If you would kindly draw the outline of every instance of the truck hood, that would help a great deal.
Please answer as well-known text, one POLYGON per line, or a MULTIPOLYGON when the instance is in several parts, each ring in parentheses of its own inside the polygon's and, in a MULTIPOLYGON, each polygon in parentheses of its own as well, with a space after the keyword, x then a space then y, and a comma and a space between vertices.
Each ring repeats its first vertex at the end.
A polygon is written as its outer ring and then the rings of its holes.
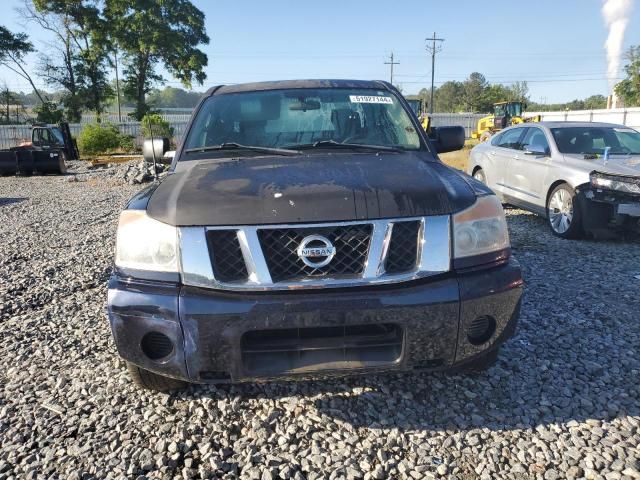
POLYGON ((216 226, 301 223, 364 220, 385 218, 448 214, 459 211, 475 202, 476 192, 465 175, 428 158, 428 154, 419 152, 370 154, 352 153, 335 153, 294 156, 266 156, 246 158, 232 158, 190 161, 165 179, 153 193, 147 207, 148 214, 159 221, 178 226, 216 226))
POLYGON ((565 161, 582 166, 588 170, 588 173, 595 170, 599 172, 617 175, 636 176, 640 177, 640 155, 633 155, 629 156, 623 155, 611 155, 608 161, 605 163, 603 158, 599 158, 591 160, 584 158, 584 155, 570 154, 564 154, 565 161))

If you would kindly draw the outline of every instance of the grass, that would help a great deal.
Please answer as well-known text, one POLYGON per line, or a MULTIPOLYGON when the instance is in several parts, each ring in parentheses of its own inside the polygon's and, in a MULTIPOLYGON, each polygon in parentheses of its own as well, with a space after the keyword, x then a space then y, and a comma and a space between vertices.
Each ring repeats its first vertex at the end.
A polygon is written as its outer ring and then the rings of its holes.
POLYGON ((468 139, 463 149, 455 152, 446 153, 439 155, 442 161, 446 164, 452 167, 466 172, 467 170, 468 162, 471 149, 478 143, 478 140, 468 139))

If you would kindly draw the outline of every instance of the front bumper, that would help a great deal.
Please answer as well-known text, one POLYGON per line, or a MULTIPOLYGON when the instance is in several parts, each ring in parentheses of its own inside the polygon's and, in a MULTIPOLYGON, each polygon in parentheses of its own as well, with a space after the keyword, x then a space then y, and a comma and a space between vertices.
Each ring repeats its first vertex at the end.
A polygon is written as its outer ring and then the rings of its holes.
POLYGON ((630 223, 637 225, 640 218, 640 195, 631 194, 612 190, 608 190, 596 188, 589 184, 580 185, 576 190, 578 207, 581 210, 583 222, 583 228, 588 231, 603 229, 613 226, 623 226, 630 223))
POLYGON ((201 383, 235 382, 269 378, 296 377, 389 370, 399 371, 444 369, 468 362, 497 346, 513 335, 519 314, 523 286, 519 264, 512 258, 508 263, 487 270, 451 274, 428 280, 375 288, 273 293, 231 293, 163 283, 132 281, 113 275, 109 282, 108 313, 117 349, 123 358, 141 367, 166 376, 201 383), (172 353, 153 361, 143 350, 144 338, 150 332, 157 332, 166 336, 172 343, 172 353), (479 324, 490 329, 488 339, 478 342, 477 331, 479 324))

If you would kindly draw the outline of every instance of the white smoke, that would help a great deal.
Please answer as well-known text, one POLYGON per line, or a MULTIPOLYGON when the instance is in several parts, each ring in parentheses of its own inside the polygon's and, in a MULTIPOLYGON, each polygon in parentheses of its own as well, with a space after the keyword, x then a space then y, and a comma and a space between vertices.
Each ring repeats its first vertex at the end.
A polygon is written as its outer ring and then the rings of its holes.
POLYGON ((610 90, 613 90, 613 86, 617 83, 616 77, 618 76, 623 53, 625 32, 629 22, 634 0, 603 0, 602 14, 606 25, 609 31, 605 44, 608 65, 607 74, 610 90))

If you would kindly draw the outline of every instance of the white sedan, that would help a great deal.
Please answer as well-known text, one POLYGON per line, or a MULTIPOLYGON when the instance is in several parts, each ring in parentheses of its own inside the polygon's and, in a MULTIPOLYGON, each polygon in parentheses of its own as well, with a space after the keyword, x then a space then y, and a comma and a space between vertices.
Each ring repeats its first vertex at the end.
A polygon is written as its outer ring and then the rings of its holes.
POLYGON ((505 129, 491 138, 488 142, 477 145, 471 152, 468 173, 489 186, 503 201, 546 217, 553 233, 564 238, 577 238, 588 232, 593 232, 612 227, 627 227, 640 230, 640 132, 622 125, 585 122, 542 122, 522 124, 505 129))

